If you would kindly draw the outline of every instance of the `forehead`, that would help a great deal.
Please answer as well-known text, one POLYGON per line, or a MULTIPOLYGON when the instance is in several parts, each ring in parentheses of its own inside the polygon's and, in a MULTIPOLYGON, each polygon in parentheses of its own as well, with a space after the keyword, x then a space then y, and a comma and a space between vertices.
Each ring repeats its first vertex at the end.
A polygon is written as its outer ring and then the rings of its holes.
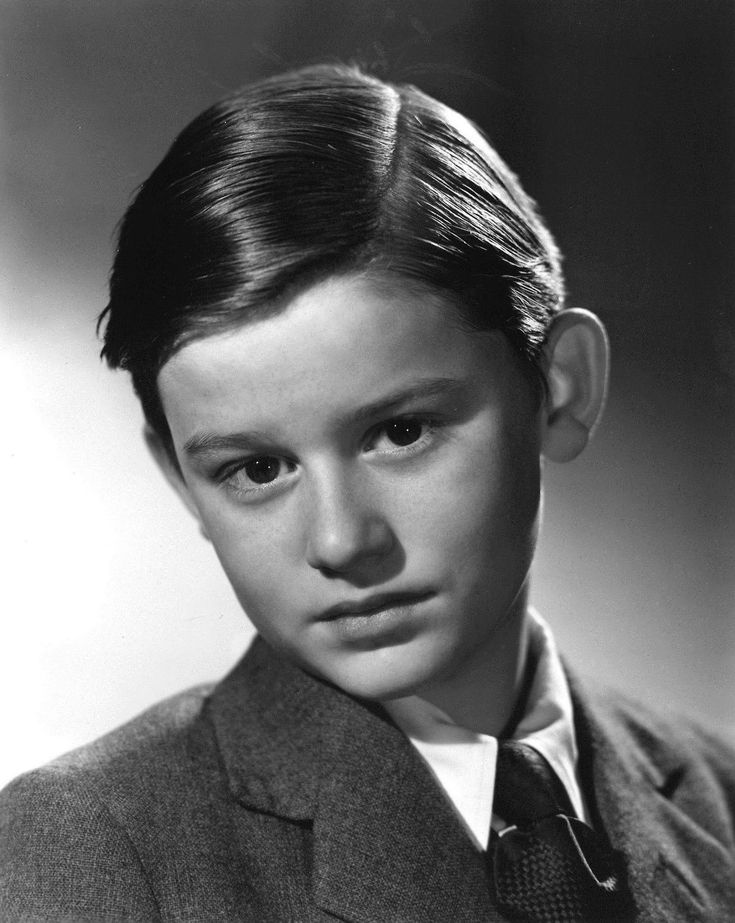
POLYGON ((233 330, 194 341, 178 351, 161 370, 158 382, 164 409, 173 432, 183 435, 198 427, 232 426, 240 418, 271 421, 298 413, 311 417, 329 412, 340 413, 416 380, 439 377, 464 379, 483 375, 503 381, 512 362, 505 339, 497 333, 469 333, 462 325, 458 311, 447 297, 400 281, 359 275, 330 278, 299 293, 277 315, 244 324, 233 330))

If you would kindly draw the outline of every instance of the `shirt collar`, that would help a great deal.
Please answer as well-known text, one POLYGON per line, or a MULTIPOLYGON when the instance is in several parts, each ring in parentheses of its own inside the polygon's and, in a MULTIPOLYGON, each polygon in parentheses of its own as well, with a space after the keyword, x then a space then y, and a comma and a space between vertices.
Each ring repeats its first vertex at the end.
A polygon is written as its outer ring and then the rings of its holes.
MULTIPOLYGON (((492 811, 498 743, 497 738, 469 730, 456 724, 443 711, 416 695, 384 703, 386 710, 409 739, 430 769, 478 848, 486 848, 493 819, 492 811)), ((576 770, 578 752, 574 727, 571 696, 557 648, 549 627, 534 610, 529 610, 530 644, 537 663, 525 713, 512 736, 535 747, 548 761, 561 780, 579 817, 587 819, 576 770)))

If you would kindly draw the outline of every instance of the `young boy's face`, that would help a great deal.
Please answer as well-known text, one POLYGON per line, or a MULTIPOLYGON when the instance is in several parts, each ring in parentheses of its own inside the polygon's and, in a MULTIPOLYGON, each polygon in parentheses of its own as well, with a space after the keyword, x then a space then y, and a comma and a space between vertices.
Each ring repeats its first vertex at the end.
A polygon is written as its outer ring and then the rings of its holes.
POLYGON ((203 525, 245 611, 266 640, 307 669, 355 695, 379 699, 430 691, 433 682, 447 683, 476 663, 490 663, 501 622, 519 616, 535 542, 540 490, 540 414, 532 388, 502 334, 464 331, 452 306, 437 294, 423 294, 399 280, 356 275, 329 279, 301 293, 278 315, 191 343, 174 355, 159 373, 159 389, 183 475, 179 488, 203 525))

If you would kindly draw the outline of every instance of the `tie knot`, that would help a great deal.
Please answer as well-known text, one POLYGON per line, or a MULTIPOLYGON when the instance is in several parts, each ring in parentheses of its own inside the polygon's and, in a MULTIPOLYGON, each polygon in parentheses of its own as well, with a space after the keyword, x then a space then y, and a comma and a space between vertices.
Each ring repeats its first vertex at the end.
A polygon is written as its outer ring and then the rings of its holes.
POLYGON ((493 812, 509 825, 505 830, 491 839, 488 854, 496 905, 506 918, 531 923, 589 923, 593 921, 619 921, 632 919, 633 913, 629 893, 623 882, 619 860, 603 839, 582 821, 576 818, 564 787, 544 757, 531 746, 507 739, 499 745, 493 812))
POLYGON ((544 757, 530 745, 514 740, 505 740, 500 742, 497 761, 493 812, 508 824, 522 826, 534 823, 546 817, 561 813, 571 816, 575 814, 565 788, 544 757))

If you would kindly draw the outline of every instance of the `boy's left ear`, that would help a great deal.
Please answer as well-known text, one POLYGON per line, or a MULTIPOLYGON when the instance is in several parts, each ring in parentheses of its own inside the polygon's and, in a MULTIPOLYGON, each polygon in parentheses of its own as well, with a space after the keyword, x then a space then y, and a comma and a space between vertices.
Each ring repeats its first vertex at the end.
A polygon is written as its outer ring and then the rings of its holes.
POLYGON ((544 409, 542 451, 545 457, 556 462, 570 461, 582 452, 602 414, 606 398, 609 363, 609 344, 605 329, 601 321, 589 311, 575 308, 562 311, 554 317, 548 332, 544 348, 548 397, 544 409))

